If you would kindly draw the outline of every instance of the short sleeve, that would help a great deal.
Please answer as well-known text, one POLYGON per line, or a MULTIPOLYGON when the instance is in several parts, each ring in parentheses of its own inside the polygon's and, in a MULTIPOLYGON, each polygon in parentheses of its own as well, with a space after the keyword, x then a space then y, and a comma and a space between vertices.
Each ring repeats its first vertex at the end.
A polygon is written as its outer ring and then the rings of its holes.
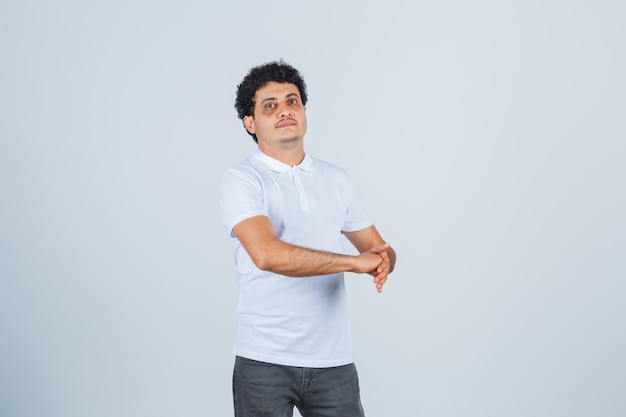
POLYGON ((220 207, 222 220, 232 237, 232 228, 242 221, 248 218, 260 215, 268 215, 263 203, 262 188, 259 180, 248 173, 233 168, 226 171, 222 177, 220 187, 220 207))
POLYGON ((345 221, 342 230, 346 232, 358 231, 366 228, 372 225, 372 223, 365 209, 365 207, 352 182, 348 176, 348 204, 345 221))

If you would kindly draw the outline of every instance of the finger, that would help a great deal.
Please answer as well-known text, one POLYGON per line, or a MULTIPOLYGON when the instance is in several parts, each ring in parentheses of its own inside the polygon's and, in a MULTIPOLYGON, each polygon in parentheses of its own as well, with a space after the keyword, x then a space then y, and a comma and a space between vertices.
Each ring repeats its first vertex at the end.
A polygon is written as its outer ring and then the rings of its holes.
POLYGON ((383 256, 383 260, 377 269, 378 274, 379 273, 382 273, 383 271, 387 271, 387 273, 389 272, 390 264, 390 260, 388 256, 383 256))
POLYGON ((390 259, 388 253, 386 251, 379 254, 381 256, 382 260, 380 266, 379 264, 378 272, 382 272, 383 269, 387 267, 390 263, 390 259))
POLYGON ((379 285, 383 286, 386 281, 388 276, 387 274, 379 274, 374 279, 374 283, 377 285, 381 284, 379 285))
POLYGON ((385 285, 385 281, 387 280, 382 280, 384 281, 378 282, 376 284, 376 291, 380 292, 379 293, 383 292, 383 285, 385 285))
POLYGON ((389 245, 385 243, 374 247, 375 248, 370 249, 370 251, 380 254, 381 254, 389 249, 389 245))
POLYGON ((383 286, 386 282, 388 278, 388 270, 387 268, 384 272, 377 274, 374 278, 374 282, 377 288, 378 292, 382 292, 382 288, 383 286))

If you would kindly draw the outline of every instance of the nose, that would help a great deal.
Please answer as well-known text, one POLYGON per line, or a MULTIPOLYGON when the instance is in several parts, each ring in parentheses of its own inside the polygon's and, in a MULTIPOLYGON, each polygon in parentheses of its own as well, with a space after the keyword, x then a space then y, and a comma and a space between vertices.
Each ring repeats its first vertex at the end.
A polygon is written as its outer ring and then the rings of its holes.
POLYGON ((291 111, 288 105, 286 104, 281 104, 278 106, 280 106, 277 113, 280 118, 284 117, 291 116, 291 111))

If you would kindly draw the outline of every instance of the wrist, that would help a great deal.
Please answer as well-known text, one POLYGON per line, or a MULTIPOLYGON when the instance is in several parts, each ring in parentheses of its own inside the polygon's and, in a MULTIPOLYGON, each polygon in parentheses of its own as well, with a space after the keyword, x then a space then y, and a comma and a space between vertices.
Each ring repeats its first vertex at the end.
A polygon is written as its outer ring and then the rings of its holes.
POLYGON ((346 258, 344 259, 345 263, 345 272, 350 272, 357 273, 359 269, 359 267, 358 256, 348 255, 342 255, 346 258))

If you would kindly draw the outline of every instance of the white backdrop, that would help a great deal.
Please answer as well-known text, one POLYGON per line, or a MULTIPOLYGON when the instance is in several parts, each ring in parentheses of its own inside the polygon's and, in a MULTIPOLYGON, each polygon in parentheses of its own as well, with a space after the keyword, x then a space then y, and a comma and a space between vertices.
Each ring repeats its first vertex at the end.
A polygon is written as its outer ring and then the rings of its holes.
POLYGON ((626 255, 625 188, 626 5, 618 1, 384 1, 308 2, 106 1, 8 1, 0 5, 0 413, 1 417, 232 416, 230 387, 236 294, 234 267, 226 232, 219 219, 217 185, 222 172, 251 152, 255 145, 243 129, 233 107, 236 86, 251 66, 281 58, 302 70, 309 88, 307 152, 348 168, 380 232, 398 250, 398 268, 380 296, 366 277, 348 276, 349 298, 364 405, 369 417, 483 417, 626 416, 626 255))

